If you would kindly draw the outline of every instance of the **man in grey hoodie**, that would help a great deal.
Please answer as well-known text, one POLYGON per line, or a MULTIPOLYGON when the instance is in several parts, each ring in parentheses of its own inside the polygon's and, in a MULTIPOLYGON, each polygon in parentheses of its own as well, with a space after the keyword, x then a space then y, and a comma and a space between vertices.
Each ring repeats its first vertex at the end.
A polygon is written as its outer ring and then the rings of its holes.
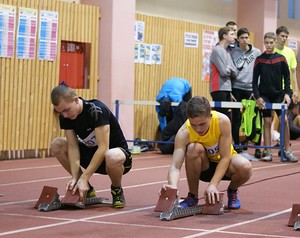
MULTIPOLYGON (((239 43, 239 46, 232 49, 231 54, 234 64, 238 70, 237 78, 232 81, 232 96, 233 101, 240 102, 244 99, 248 99, 253 98, 252 89, 253 69, 255 60, 261 53, 261 51, 250 44, 250 33, 247 28, 240 28, 237 33, 237 39, 239 43)), ((241 114, 240 109, 232 109, 232 134, 234 142, 236 145, 240 144, 239 136, 239 132, 241 123, 241 114)), ((256 149, 255 153, 255 157, 259 158, 261 157, 261 153, 259 149, 256 149)), ((241 153, 241 148, 236 150, 241 153)), ((260 141, 256 144, 260 145, 260 141)))
MULTIPOLYGON (((228 46, 234 42, 234 31, 229 27, 221 27, 218 32, 219 42, 213 49, 210 58, 210 75, 209 88, 211 96, 214 101, 231 101, 231 91, 232 89, 231 80, 236 77, 236 69, 231 59, 230 54, 227 50, 228 46)), ((228 108, 215 108, 215 110, 220 112, 226 115, 231 118, 228 108)))

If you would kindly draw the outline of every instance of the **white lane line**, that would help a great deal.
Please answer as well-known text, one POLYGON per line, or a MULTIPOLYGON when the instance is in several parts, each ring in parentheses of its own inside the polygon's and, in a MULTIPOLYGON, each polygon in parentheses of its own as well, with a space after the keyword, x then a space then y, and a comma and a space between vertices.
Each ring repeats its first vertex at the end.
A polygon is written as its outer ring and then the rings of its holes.
MULTIPOLYGON (((122 223, 114 222, 94 221, 86 221, 90 223, 95 223, 111 225, 116 225, 129 227, 135 227, 154 228, 171 230, 192 231, 205 232, 211 230, 196 228, 179 227, 163 226, 146 225, 140 224, 122 223)), ((256 236, 260 238, 260 237, 264 237, 283 238, 300 238, 297 236, 298 237, 291 236, 273 235, 254 233, 238 232, 224 231, 220 231, 217 233, 225 234, 240 235, 237 237, 246 236, 251 236, 255 237, 256 236)))
MULTIPOLYGON (((58 180, 70 178, 70 176, 65 176, 61 177, 57 177, 45 179, 33 180, 18 182, 2 184, 0 184, 0 187, 16 185, 18 185, 30 183, 36 183, 48 181, 58 180)), ((134 172, 147 170, 158 169, 169 167, 169 165, 161 165, 163 166, 159 166, 147 167, 143 168, 131 169, 130 172, 134 172)), ((104 176, 99 174, 94 174, 93 177, 98 176, 104 176)))
MULTIPOLYGON (((20 171, 36 169, 46 169, 58 167, 62 167, 61 166, 60 164, 54 164, 56 165, 52 164, 54 165, 40 166, 23 167, 7 169, 2 169, 1 168, 0 173, 3 172, 9 172, 20 171)), ((135 160, 141 160, 148 159, 157 158, 157 156, 144 156, 146 157, 133 158, 133 162, 135 160)), ((171 156, 170 158, 161 157, 161 158, 158 159, 171 159, 171 156)), ((54 157, 53 159, 55 159, 54 157)))
POLYGON ((191 238, 198 237, 214 233, 222 231, 228 229, 247 224, 274 217, 280 215, 290 212, 291 212, 292 209, 290 208, 282 211, 281 211, 269 214, 270 215, 263 216, 255 219, 249 220, 242 222, 237 223, 226 226, 225 226, 210 230, 210 231, 203 232, 196 234, 188 236, 182 237, 185 238, 191 238))
POLYGON ((53 227, 55 227, 68 224, 76 222, 79 222, 77 221, 68 221, 64 222, 58 223, 46 225, 33 227, 27 228, 16 230, 5 232, 0 233, 0 236, 2 236, 14 234, 21 233, 29 231, 37 230, 42 229, 53 227))
MULTIPOLYGON (((91 219, 102 218, 119 215, 127 214, 144 210, 154 209, 155 206, 148 206, 150 207, 145 207, 126 211, 116 212, 102 215, 84 218, 78 219, 67 219, 67 221, 62 222, 53 224, 38 226, 27 228, 21 229, 5 232, 0 233, 0 236, 9 235, 23 232, 41 229, 69 224, 77 222, 85 222, 91 219)), ((29 216, 25 215, 15 214, 9 213, 11 214, 0 213, 2 216, 3 217, 5 215, 16 216, 25 217, 29 217, 33 218, 35 216, 29 216)), ((48 219, 52 219, 54 218, 48 217, 37 216, 36 218, 43 218, 48 219)))
POLYGON ((289 236, 276 235, 253 233, 249 233, 229 231, 224 231, 227 229, 240 226, 251 223, 270 218, 286 213, 291 212, 291 208, 261 217, 254 219, 246 221, 233 224, 215 229, 211 230, 203 229, 198 229, 182 227, 156 226, 151 225, 135 224, 131 224, 115 222, 96 221, 90 219, 96 219, 114 216, 127 214, 140 211, 152 209, 155 207, 153 206, 129 210, 127 211, 117 212, 101 215, 77 219, 60 218, 40 216, 24 215, 8 213, 0 213, 0 214, 4 215, 24 217, 39 218, 54 220, 63 220, 63 222, 47 225, 32 227, 0 233, 0 236, 15 234, 24 232, 29 231, 42 229, 64 225, 79 222, 84 222, 101 224, 114 225, 118 225, 135 227, 154 228, 173 230, 181 230, 201 232, 196 234, 183 237, 186 238, 191 238, 198 237, 214 233, 230 234, 235 235, 242 235, 262 237, 285 238, 295 238, 297 237, 289 236))
POLYGON ((35 169, 46 169, 58 167, 61 167, 61 165, 57 164, 59 165, 55 165, 41 166, 25 167, 16 168, 10 169, 2 169, 1 168, 0 173, 3 172, 8 172, 21 171, 35 169))

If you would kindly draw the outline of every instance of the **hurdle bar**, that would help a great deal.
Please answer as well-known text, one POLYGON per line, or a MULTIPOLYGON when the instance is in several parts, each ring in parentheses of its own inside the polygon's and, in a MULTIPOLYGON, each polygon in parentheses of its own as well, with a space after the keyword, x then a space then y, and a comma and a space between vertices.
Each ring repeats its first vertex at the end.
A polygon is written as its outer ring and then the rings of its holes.
MULTIPOLYGON (((275 147, 271 146, 248 146, 247 144, 247 147, 252 148, 265 148, 280 149, 281 153, 280 154, 280 161, 282 162, 286 162, 286 160, 283 156, 284 148, 284 123, 285 113, 287 109, 287 104, 279 103, 265 103, 265 105, 266 109, 275 110, 281 110, 280 132, 280 141, 279 146, 275 147)), ((139 101, 119 100, 115 100, 115 115, 117 120, 119 120, 119 112, 120 106, 121 104, 126 105, 140 105, 157 106, 161 105, 156 101, 139 101)), ((237 102, 215 101, 210 101, 210 106, 213 108, 217 107, 218 108, 222 108, 239 109, 243 108, 243 106, 241 102, 237 102)), ((166 143, 165 141, 164 141, 146 140, 142 142, 157 143, 161 144, 166 143)), ((172 101, 171 106, 177 106, 180 104, 172 101)), ((127 142, 138 142, 135 140, 127 140, 127 142)), ((171 142, 166 142, 169 143, 171 142)))

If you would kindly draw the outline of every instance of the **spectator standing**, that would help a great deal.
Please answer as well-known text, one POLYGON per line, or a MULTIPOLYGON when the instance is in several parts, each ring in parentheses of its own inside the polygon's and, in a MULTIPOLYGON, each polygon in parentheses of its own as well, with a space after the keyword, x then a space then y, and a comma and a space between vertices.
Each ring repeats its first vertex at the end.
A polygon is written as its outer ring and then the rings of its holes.
POLYGON ((237 39, 237 33, 238 29, 237 25, 234 21, 230 21, 228 22, 227 22, 225 26, 230 27, 234 32, 235 38, 234 36, 234 41, 228 46, 227 50, 231 51, 233 49, 239 45, 239 43, 237 39))
MULTIPOLYGON (((226 50, 229 45, 234 41, 234 31, 229 27, 220 28, 218 32, 219 42, 213 49, 210 58, 210 75, 209 88, 211 96, 214 101, 231 101, 232 79, 234 80, 236 77, 236 69, 231 58, 230 53, 226 50)), ((215 108, 215 110, 220 112, 226 115, 231 119, 230 113, 228 108, 215 108)))
MULTIPOLYGON (((292 91, 290 87, 290 74, 287 62, 284 56, 279 54, 274 51, 276 40, 276 36, 274 32, 269 32, 264 35, 264 44, 266 51, 256 58, 253 73, 253 93, 260 110, 261 108, 264 121, 264 146, 271 146, 271 125, 272 121, 271 110, 265 108, 265 103, 287 103, 288 106, 291 102, 292 91)), ((291 162, 297 162, 298 160, 292 153, 290 150, 290 141, 289 128, 286 114, 285 116, 285 123, 284 128, 285 132, 284 145, 285 148, 284 153, 284 157, 291 162)), ((272 161, 272 155, 268 147, 262 152, 262 161, 272 161)), ((281 110, 274 110, 279 118, 281 117, 281 110)))
POLYGON ((295 104, 298 102, 299 81, 298 83, 297 79, 296 71, 297 67, 297 61, 295 53, 292 49, 286 46, 287 41, 289 34, 288 28, 284 26, 281 26, 276 29, 277 43, 276 41, 275 52, 276 52, 284 56, 285 57, 289 67, 290 73, 291 84, 291 88, 293 91, 293 97, 292 99, 295 104))
MULTIPOLYGON (((232 97, 233 101, 240 102, 244 99, 251 99, 253 96, 252 90, 253 70, 255 60, 260 54, 261 56, 261 51, 250 44, 250 33, 247 28, 240 28, 237 33, 238 47, 235 47, 231 52, 232 59, 235 65, 238 70, 238 74, 235 80, 232 81, 232 97)), ((241 113, 240 109, 232 109, 232 133, 234 144, 239 145, 240 143, 239 135, 240 133, 241 117, 241 113)), ((256 149, 254 154, 256 158, 261 158, 261 153, 260 149, 256 149)), ((242 152, 242 148, 235 149, 238 153, 242 152)), ((260 146, 260 141, 256 144, 260 146)))

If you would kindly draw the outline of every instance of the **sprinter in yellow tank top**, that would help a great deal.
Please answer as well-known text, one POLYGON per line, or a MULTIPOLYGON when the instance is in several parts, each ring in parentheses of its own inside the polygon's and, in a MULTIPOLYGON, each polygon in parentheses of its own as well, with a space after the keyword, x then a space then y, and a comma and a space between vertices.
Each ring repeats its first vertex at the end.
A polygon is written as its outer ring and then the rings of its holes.
POLYGON ((237 196, 237 189, 251 178, 252 168, 251 164, 246 158, 241 155, 236 153, 232 146, 231 125, 229 118, 225 115, 216 111, 212 111, 208 100, 204 97, 196 96, 189 101, 187 107, 187 115, 188 119, 178 132, 175 139, 175 146, 171 165, 168 174, 168 185, 163 185, 163 190, 167 187, 173 188, 177 188, 181 168, 185 160, 185 164, 189 190, 188 196, 179 204, 183 207, 188 207, 197 205, 198 201, 198 194, 199 180, 208 182, 204 195, 207 200, 211 203, 215 203, 216 200, 219 201, 219 192, 217 187, 221 180, 231 180, 227 190, 228 200, 228 208, 232 209, 236 209, 240 208, 240 202, 237 196))

